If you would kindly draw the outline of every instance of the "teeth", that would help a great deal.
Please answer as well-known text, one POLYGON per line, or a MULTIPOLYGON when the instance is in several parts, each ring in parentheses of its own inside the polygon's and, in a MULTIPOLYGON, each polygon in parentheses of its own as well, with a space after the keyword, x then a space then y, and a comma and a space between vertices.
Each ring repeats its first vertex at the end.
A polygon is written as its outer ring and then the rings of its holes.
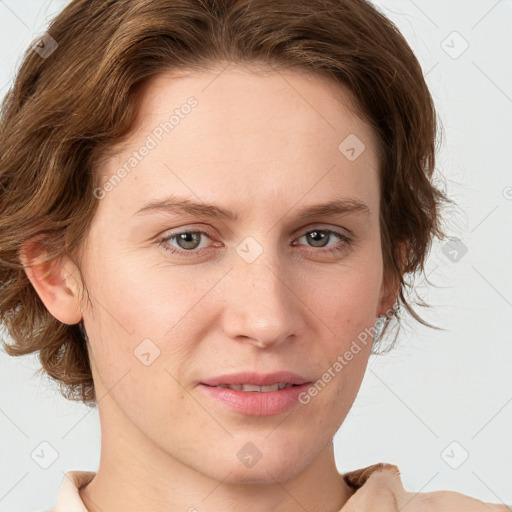
POLYGON ((227 388, 240 391, 257 392, 262 392, 275 391, 292 387, 294 385, 290 384, 281 383, 277 383, 269 386, 260 386, 247 384, 239 385, 220 385, 214 386, 220 388, 227 388))

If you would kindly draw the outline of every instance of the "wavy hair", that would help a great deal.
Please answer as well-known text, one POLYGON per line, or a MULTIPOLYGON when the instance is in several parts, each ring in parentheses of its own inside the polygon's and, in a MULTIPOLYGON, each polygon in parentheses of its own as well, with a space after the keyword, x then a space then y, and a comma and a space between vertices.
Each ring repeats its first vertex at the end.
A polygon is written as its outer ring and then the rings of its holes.
MULTIPOLYGON (((441 189, 436 187, 433 178, 437 140, 436 111, 419 62, 397 27, 367 0, 73 0, 52 20, 39 47, 35 43, 26 51, 13 84, 2 103, 0 114, 0 321, 6 326, 13 343, 4 343, 7 354, 18 356, 38 351, 43 372, 58 383, 63 397, 93 406, 96 400, 83 322, 73 325, 62 324, 48 312, 29 280, 20 259, 23 244, 36 239, 44 249, 48 263, 67 255, 80 267, 79 254, 99 202, 93 191, 100 185, 97 164, 132 128, 145 82, 165 70, 206 70, 222 62, 261 64, 278 69, 295 68, 324 76, 350 90, 362 118, 372 126, 379 142, 380 222, 384 276, 400 283, 398 303, 422 324, 439 329, 421 319, 408 302, 404 292, 413 286, 404 278, 422 271, 434 237, 444 238, 440 210, 444 203, 451 202, 441 189), (400 242, 407 247, 405 259, 401 259, 395 250, 400 242)), ((385 332, 392 317, 386 317, 385 332)), ((394 316, 400 324, 399 308, 394 316)))

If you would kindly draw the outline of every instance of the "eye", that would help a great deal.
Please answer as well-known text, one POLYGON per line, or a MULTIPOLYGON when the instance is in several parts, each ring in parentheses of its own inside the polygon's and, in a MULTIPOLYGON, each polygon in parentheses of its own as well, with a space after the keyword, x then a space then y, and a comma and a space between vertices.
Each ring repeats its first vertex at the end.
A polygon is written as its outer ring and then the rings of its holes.
MULTIPOLYGON (((201 247, 202 239, 205 237, 211 240, 208 232, 200 230, 186 230, 180 232, 174 233, 158 240, 165 250, 178 255, 191 255, 206 247, 201 247), (174 241, 177 245, 170 245, 174 241)), ((317 252, 331 253, 341 251, 352 242, 352 238, 344 233, 330 229, 315 229, 306 231, 298 240, 305 237, 307 242, 313 245, 309 247, 320 249, 317 252), (328 247, 328 242, 332 241, 333 236, 338 238, 340 241, 332 247, 328 247)), ((293 242, 294 246, 299 244, 293 242)))
POLYGON ((164 249, 174 254, 179 254, 181 255, 193 252, 197 249, 204 248, 200 246, 201 238, 204 237, 210 238, 207 232, 199 230, 195 231, 190 230, 188 231, 184 231, 172 234, 160 240, 161 243, 164 249), (176 241, 178 247, 168 245, 172 241, 176 241))
POLYGON ((328 252, 328 253, 341 251, 352 242, 352 238, 344 233, 329 229, 313 229, 305 232, 298 240, 305 237, 307 242, 313 244, 313 247, 323 249, 319 252, 328 252), (327 243, 332 239, 333 235, 342 241, 331 247, 327 247, 327 243))

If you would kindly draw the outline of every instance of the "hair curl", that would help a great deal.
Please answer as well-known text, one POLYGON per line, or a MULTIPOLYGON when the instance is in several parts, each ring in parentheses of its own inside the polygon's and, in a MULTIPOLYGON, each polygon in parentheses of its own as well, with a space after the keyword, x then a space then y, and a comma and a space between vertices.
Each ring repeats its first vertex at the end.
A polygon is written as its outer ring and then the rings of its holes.
POLYGON ((93 406, 96 400, 83 324, 64 325, 48 312, 31 284, 19 259, 23 243, 39 238, 50 262, 68 256, 79 265, 79 254, 99 201, 92 192, 100 185, 96 166, 111 147, 131 131, 144 83, 164 70, 206 70, 221 62, 259 63, 279 69, 296 68, 324 76, 350 90, 364 119, 372 125, 380 144, 380 224, 385 277, 400 281, 399 301, 418 322, 437 329, 417 315, 405 298, 405 275, 422 271, 434 237, 444 238, 440 213, 441 204, 452 202, 433 183, 437 135, 436 112, 419 63, 398 28, 367 0, 74 0, 49 24, 48 33, 59 45, 46 59, 29 47, 15 79, 2 104, 0 115, 0 317, 14 343, 4 346, 9 355, 22 355, 38 351, 42 370, 59 383, 63 397, 93 406), (401 260, 395 249, 403 241, 407 247, 405 261, 401 260))

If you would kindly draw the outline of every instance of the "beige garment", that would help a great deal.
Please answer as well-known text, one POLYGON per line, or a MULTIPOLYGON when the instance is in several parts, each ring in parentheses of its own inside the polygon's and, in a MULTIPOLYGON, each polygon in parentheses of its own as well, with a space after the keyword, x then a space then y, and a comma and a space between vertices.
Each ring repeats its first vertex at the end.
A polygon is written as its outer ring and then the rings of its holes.
MULTIPOLYGON (((427 493, 409 493, 404 490, 400 477, 400 473, 397 466, 383 463, 370 466, 343 474, 345 482, 353 489, 354 493, 340 512, 512 512, 512 508, 505 505, 489 504, 462 494, 450 491, 439 491, 427 493)), ((63 478, 56 505, 50 512, 88 512, 80 497, 78 489, 91 481, 96 473, 85 471, 68 471, 63 478)))
POLYGON ((352 496, 341 510, 341 512, 512 512, 512 507, 497 504, 485 503, 475 498, 451 491, 437 491, 425 493, 406 492, 401 481, 400 472, 397 466, 384 463, 379 463, 371 466, 343 474, 345 482, 356 490, 352 496))
POLYGON ((95 475, 95 472, 85 471, 68 471, 63 478, 59 491, 57 502, 54 508, 47 512, 88 512, 79 494, 79 489, 89 483, 95 475))

